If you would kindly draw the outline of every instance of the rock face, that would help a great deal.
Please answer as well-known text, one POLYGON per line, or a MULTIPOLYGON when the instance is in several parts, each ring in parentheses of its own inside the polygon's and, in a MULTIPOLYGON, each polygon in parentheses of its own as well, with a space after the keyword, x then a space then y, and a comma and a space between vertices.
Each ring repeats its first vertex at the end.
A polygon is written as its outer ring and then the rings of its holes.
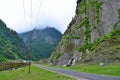
POLYGON ((35 29, 31 31, 20 34, 20 35, 23 39, 26 44, 26 47, 27 45, 29 49, 29 42, 32 41, 32 59, 35 60, 41 59, 44 58, 48 58, 51 54, 51 53, 56 46, 58 42, 61 38, 62 34, 57 30, 55 28, 51 28, 49 27, 42 30, 36 29, 35 29))
POLYGON ((74 18, 69 25, 61 40, 56 48, 56 49, 51 56, 51 62, 55 65, 74 65, 75 63, 82 62, 93 62, 91 63, 110 62, 119 61, 120 59, 120 51, 118 49, 120 48, 120 44, 116 44, 116 43, 120 43, 120 4, 120 0, 79 0, 77 1, 76 14, 74 18), (115 57, 116 53, 119 57, 115 57), (114 56, 114 60, 111 56, 109 55, 114 56), (104 45, 107 44, 109 45, 104 45), (104 49, 107 48, 106 50, 104 49))

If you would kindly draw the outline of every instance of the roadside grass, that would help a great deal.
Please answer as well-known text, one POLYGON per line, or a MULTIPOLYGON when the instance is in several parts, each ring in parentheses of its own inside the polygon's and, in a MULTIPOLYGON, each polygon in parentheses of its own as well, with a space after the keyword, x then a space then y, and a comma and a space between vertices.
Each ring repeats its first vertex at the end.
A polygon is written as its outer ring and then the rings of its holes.
POLYGON ((28 73, 28 68, 26 67, 21 68, 14 70, 12 70, 0 71, 0 80, 76 80, 71 78, 70 78, 66 76, 62 75, 52 72, 38 68, 32 65, 31 68, 31 73, 28 73))
MULTIPOLYGON (((80 64, 78 64, 76 65, 67 67, 53 66, 52 67, 53 67, 56 68, 61 68, 66 69, 73 70, 81 72, 91 73, 96 74, 106 75, 113 76, 120 76, 120 64, 111 64, 102 66, 98 65, 88 65, 82 64, 84 65, 80 64)), ((45 64, 44 67, 45 65, 47 66, 50 67, 51 67, 45 64)))

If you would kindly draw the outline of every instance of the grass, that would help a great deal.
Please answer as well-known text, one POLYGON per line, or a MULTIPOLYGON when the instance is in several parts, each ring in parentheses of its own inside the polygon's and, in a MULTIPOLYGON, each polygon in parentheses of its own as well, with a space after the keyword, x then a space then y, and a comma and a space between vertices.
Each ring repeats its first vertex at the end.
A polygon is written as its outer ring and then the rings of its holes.
POLYGON ((27 67, 21 68, 14 70, 12 70, 0 71, 0 80, 75 80, 73 79, 72 79, 66 76, 62 75, 52 72, 38 68, 34 67, 36 66, 31 66, 31 73, 28 73, 28 68, 27 67))

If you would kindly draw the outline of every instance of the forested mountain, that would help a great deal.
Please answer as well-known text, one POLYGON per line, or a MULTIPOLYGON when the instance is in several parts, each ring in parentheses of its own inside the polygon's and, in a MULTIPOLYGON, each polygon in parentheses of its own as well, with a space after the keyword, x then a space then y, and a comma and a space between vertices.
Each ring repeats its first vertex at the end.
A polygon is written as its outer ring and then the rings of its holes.
POLYGON ((1 20, 0 21, 0 62, 7 61, 8 60, 12 60, 21 58, 25 58, 26 56, 25 57, 25 52, 27 52, 25 45, 22 39, 23 38, 19 38, 18 34, 14 31, 11 29, 7 28, 6 24, 1 20))
POLYGON ((74 18, 69 25, 61 40, 54 51, 51 57, 51 62, 55 65, 73 65, 76 63, 84 63, 95 64, 106 63, 104 64, 111 63, 119 63, 120 61, 120 0, 77 0, 76 14, 74 18))
POLYGON ((47 27, 47 28, 41 30, 39 29, 35 29, 31 31, 20 34, 20 35, 23 39, 25 43, 28 47, 29 48, 30 41, 32 41, 32 51, 31 49, 32 53, 32 59, 35 60, 41 59, 44 58, 48 58, 51 54, 51 53, 56 46, 58 42, 61 38, 62 34, 57 30, 54 28, 47 27))

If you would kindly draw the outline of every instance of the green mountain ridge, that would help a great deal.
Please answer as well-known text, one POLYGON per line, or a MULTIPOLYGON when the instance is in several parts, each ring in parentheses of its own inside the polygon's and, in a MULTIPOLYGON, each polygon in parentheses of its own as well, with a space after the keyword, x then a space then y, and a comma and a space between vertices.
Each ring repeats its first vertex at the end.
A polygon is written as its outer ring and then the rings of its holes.
POLYGON ((59 43, 56 48, 53 52, 50 58, 51 63, 52 63, 55 65, 74 65, 77 63, 88 64, 86 63, 95 64, 105 63, 103 64, 112 63, 119 63, 120 61, 120 4, 119 6, 120 1, 118 0, 77 0, 76 14, 75 16, 69 25, 68 28, 62 37, 61 41, 59 43))
POLYGON ((61 38, 62 34, 57 30, 54 28, 47 27, 47 28, 40 30, 42 29, 35 29, 31 31, 20 34, 20 37, 22 37, 27 47, 29 48, 29 44, 31 40, 32 42, 32 51, 31 49, 32 53, 32 59, 34 60, 38 60, 43 58, 47 58, 50 57, 51 53, 56 46, 58 42, 61 38))
POLYGON ((27 51, 26 47, 22 39, 20 38, 19 37, 17 33, 11 29, 7 28, 6 24, 1 20, 0 21, 0 62, 3 62, 8 60, 23 59, 24 58, 25 60, 26 54, 25 54, 27 51))

